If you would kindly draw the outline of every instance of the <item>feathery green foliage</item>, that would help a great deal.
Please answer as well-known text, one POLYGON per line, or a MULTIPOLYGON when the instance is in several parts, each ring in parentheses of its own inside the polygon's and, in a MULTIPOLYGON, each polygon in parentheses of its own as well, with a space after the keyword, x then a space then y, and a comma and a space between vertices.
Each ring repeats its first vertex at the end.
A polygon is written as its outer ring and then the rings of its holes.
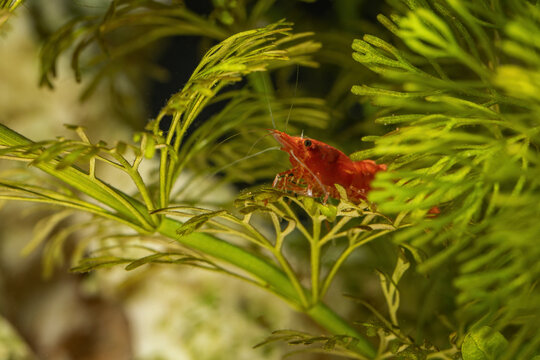
POLYGON ((41 84, 53 87, 53 79, 56 75, 58 57, 66 50, 72 48, 71 66, 77 79, 81 80, 83 70, 89 68, 96 72, 82 97, 88 97, 104 79, 108 79, 110 87, 115 85, 116 76, 126 76, 125 65, 135 63, 125 59, 139 59, 135 64, 137 71, 144 70, 159 76, 160 70, 154 65, 148 51, 150 46, 167 37, 193 35, 205 36, 221 41, 229 34, 227 30, 201 17, 178 3, 169 4, 152 0, 137 1, 123 0, 112 2, 104 15, 88 15, 76 18, 55 32, 42 48, 41 84))
POLYGON ((23 0, 1 0, 0 3, 0 30, 4 30, 2 29, 4 25, 8 20, 18 6, 22 4, 23 0))
POLYGON ((540 294, 538 287, 540 269, 538 265, 540 225, 537 221, 540 210, 540 193, 538 183, 538 106, 536 75, 540 64, 537 58, 538 43, 533 40, 540 36, 539 18, 540 8, 526 1, 483 1, 473 2, 453 0, 449 1, 409 1, 390 17, 380 15, 378 20, 401 41, 395 46, 369 34, 354 42, 355 59, 383 77, 384 83, 376 87, 363 85, 354 87, 352 92, 366 97, 381 110, 375 121, 396 128, 391 133, 375 139, 374 149, 353 155, 358 159, 370 156, 382 156, 390 165, 390 171, 378 177, 370 199, 378 203, 383 213, 409 212, 412 217, 420 219, 414 225, 396 234, 395 242, 408 244, 427 252, 427 258, 417 266, 419 271, 430 275, 446 266, 456 268, 457 273, 452 283, 456 290, 455 302, 459 336, 489 326, 502 332, 510 342, 500 353, 504 359, 529 359, 540 351, 540 333, 538 329, 540 294), (434 205, 440 206, 441 214, 434 219, 422 220, 422 215, 434 205))

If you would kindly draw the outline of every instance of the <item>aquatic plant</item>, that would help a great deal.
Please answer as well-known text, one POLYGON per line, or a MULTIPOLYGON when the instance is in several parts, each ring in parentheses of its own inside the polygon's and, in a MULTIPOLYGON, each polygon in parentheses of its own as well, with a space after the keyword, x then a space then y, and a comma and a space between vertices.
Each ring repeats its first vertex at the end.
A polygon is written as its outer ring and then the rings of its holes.
MULTIPOLYGON (((29 246, 29 250, 48 239, 58 250, 67 236, 51 233, 56 223, 76 212, 87 212, 102 231, 113 224, 131 229, 127 236, 117 237, 118 246, 100 245, 100 237, 111 239, 111 233, 98 233, 91 249, 84 240, 74 252, 74 271, 85 272, 122 264, 128 270, 152 263, 190 265, 235 276, 274 294, 321 325, 328 334, 309 334, 301 329, 276 331, 260 345, 279 340, 310 349, 361 359, 530 359, 540 354, 540 333, 538 329, 540 294, 538 289, 540 245, 538 170, 539 65, 540 8, 528 1, 392 0, 389 14, 376 17, 388 31, 353 41, 353 59, 378 75, 371 84, 358 84, 351 89, 365 105, 364 118, 349 126, 350 134, 359 134, 358 125, 371 122, 385 126, 384 135, 367 134, 361 139, 374 145, 351 155, 354 160, 373 159, 388 165, 388 171, 378 173, 366 203, 353 204, 338 185, 341 201, 329 201, 278 191, 268 186, 249 188, 237 194, 233 208, 207 195, 218 186, 210 180, 219 175, 220 184, 271 182, 277 160, 287 166, 271 139, 263 136, 274 119, 285 119, 292 134, 302 128, 329 129, 330 111, 318 97, 274 97, 271 72, 289 65, 316 66, 314 54, 321 46, 306 33, 294 33, 293 24, 281 20, 262 27, 254 26, 272 2, 259 1, 251 7, 231 1, 216 2, 213 22, 173 2, 113 1, 106 14, 81 17, 60 28, 42 47, 42 84, 53 86, 57 57, 69 48, 74 49, 71 63, 76 76, 92 77, 84 96, 89 96, 103 81, 115 82, 124 65, 157 40, 176 35, 201 35, 218 42, 208 49, 184 87, 170 98, 158 115, 134 136, 133 143, 118 142, 113 145, 90 139, 81 127, 71 127, 79 139, 30 140, 0 124, 0 158, 25 163, 55 178, 34 177, 32 181, 1 178, 0 198, 45 203, 69 209, 47 219, 29 246), (353 322, 343 319, 324 300, 337 277, 356 281, 363 273, 376 271, 385 307, 376 306, 360 296, 350 295, 350 300, 373 315, 353 322), (138 191, 132 195, 101 180, 95 169, 111 167, 127 174, 138 191), (368 249, 384 250, 370 261, 370 268, 344 266, 353 253, 368 249), (309 256, 302 262, 285 249, 288 243, 303 239, 309 256), (224 105, 204 122, 197 122, 202 112, 212 104, 224 105), (154 161, 158 170, 149 176, 140 173, 141 163, 154 161), (404 297, 410 310, 402 310, 404 297), (440 214, 428 213, 437 206, 440 214), (182 175, 190 180, 178 184, 182 175)), ((358 150, 360 137, 339 135, 358 150)), ((150 67, 150 57, 141 66, 150 67)))

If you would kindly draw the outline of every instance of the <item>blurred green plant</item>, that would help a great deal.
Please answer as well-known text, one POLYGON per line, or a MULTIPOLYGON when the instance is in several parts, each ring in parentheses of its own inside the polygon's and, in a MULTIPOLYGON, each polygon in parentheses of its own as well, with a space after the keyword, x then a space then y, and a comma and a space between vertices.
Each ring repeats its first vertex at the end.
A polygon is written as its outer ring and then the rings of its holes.
POLYGON ((540 334, 538 329, 540 294, 538 287, 540 272, 538 265, 540 226, 536 220, 539 214, 538 161, 538 105, 536 76, 540 63, 537 56, 540 7, 528 1, 482 1, 474 2, 451 0, 447 1, 421 1, 395 2, 397 12, 389 17, 379 15, 379 21, 401 41, 398 47, 369 34, 353 43, 354 59, 383 76, 384 86, 356 86, 351 90, 356 94, 369 97, 370 101, 382 109, 376 121, 396 128, 385 136, 368 139, 375 142, 373 149, 352 155, 357 159, 381 155, 390 165, 390 171, 378 177, 371 197, 385 214, 408 212, 419 221, 394 236, 397 244, 405 243, 427 252, 426 258, 418 266, 418 271, 427 274, 436 272, 443 267, 455 267, 458 271, 452 282, 457 292, 455 296, 458 345, 466 334, 490 327, 508 337, 508 344, 477 358, 463 347, 463 358, 530 359, 539 352, 540 334), (436 219, 422 220, 422 214, 435 204, 442 204, 441 213, 436 219))
MULTIPOLYGON (((540 7, 526 1, 390 0, 395 13, 377 18, 393 35, 395 42, 368 34, 353 43, 353 58, 380 76, 377 84, 353 86, 352 92, 369 100, 376 109, 371 120, 392 128, 385 136, 367 136, 362 140, 375 143, 372 148, 354 153, 352 159, 376 158, 389 165, 389 171, 377 175, 368 203, 352 204, 342 195, 342 200, 323 204, 312 198, 288 194, 264 187, 244 191, 237 198, 235 211, 221 204, 200 204, 199 197, 216 187, 215 183, 202 181, 219 172, 222 185, 238 181, 252 183, 273 177, 276 158, 269 150, 273 143, 264 137, 254 146, 254 138, 270 125, 271 113, 290 122, 289 132, 297 131, 301 125, 326 129, 330 114, 321 99, 304 97, 285 99, 274 96, 268 71, 292 64, 316 66, 310 55, 321 45, 306 38, 308 33, 292 34, 290 24, 280 21, 261 28, 238 32, 239 28, 253 24, 271 5, 273 1, 257 1, 248 15, 243 3, 216 1, 210 23, 179 6, 148 1, 114 1, 106 15, 76 20, 62 28, 44 47, 42 80, 48 84, 57 58, 68 47, 75 46, 72 64, 78 75, 82 51, 95 42, 100 49, 86 65, 104 69, 118 61, 117 66, 153 41, 175 34, 198 34, 222 41, 207 52, 182 90, 173 96, 145 131, 136 134, 133 144, 92 143, 81 127, 72 127, 80 139, 33 142, 0 125, 0 158, 25 162, 63 181, 49 186, 40 178, 32 182, 2 178, 0 197, 59 205, 94 215, 89 224, 114 222, 134 229, 136 234, 125 236, 97 231, 98 237, 117 240, 119 245, 97 247, 83 257, 88 241, 83 241, 75 253, 75 272, 122 264, 129 270, 148 263, 188 264, 238 277, 272 292, 323 326, 331 335, 320 336, 292 330, 278 330, 261 344, 279 340, 306 347, 299 351, 326 352, 357 359, 530 359, 540 354, 540 333, 538 329, 540 294, 538 289, 540 245, 538 170, 539 65, 540 7), (351 297, 374 315, 374 321, 346 322, 322 301, 351 253, 378 243, 393 248, 392 271, 381 261, 375 264, 387 315, 363 298, 351 297), (404 297, 424 293, 406 281, 412 270, 426 276, 422 282, 434 287, 444 273, 445 300, 452 304, 422 323, 424 298, 416 300, 412 327, 401 309, 404 297), (96 167, 104 164, 126 172, 139 191, 133 197, 96 178, 96 167), (304 239, 310 252, 306 270, 283 246, 298 238, 304 239), (127 32, 129 41, 103 45, 109 31, 145 24, 151 30, 127 32), (159 171, 146 181, 139 172, 140 163, 159 157, 159 171), (203 109, 220 102, 226 106, 202 124, 196 123, 203 109), (330 248, 339 252, 328 262, 321 261, 330 248), (247 77, 241 89, 225 89, 247 77), (360 325, 376 347, 354 328, 360 325), (436 217, 428 215, 434 205, 441 209, 436 217), (431 330, 443 324, 445 337, 431 330), (181 175, 189 175, 188 183, 176 184, 181 175), (155 233, 178 242, 165 244, 155 233), (257 224, 265 218, 271 231, 257 224), (308 272, 310 281, 300 278, 308 272)), ((67 233, 77 231, 77 225, 53 236, 50 229, 72 213, 70 209, 45 219, 27 251, 48 239, 54 245, 46 258, 54 259, 67 233)), ((101 81, 102 73, 96 73, 92 84, 101 81)))
POLYGON ((176 2, 170 4, 151 0, 135 1, 129 0, 112 1, 105 15, 88 15, 76 18, 66 24, 52 35, 42 48, 41 77, 40 84, 53 88, 53 79, 57 73, 56 66, 59 56, 65 51, 73 47, 71 66, 78 81, 82 78, 82 69, 92 69, 95 73, 92 80, 83 93, 83 99, 91 94, 100 82, 107 78, 111 80, 110 85, 114 86, 115 75, 126 71, 125 64, 133 64, 133 59, 138 57, 145 60, 143 63, 135 62, 139 69, 144 64, 143 70, 156 74, 160 72, 145 53, 150 46, 165 38, 182 35, 203 36, 222 41, 230 33, 225 29, 205 19, 176 2), (89 56, 84 56, 86 51, 89 56))
POLYGON ((17 7, 22 4, 23 0, 1 0, 0 3, 0 31, 2 28, 8 20, 9 18, 17 7))

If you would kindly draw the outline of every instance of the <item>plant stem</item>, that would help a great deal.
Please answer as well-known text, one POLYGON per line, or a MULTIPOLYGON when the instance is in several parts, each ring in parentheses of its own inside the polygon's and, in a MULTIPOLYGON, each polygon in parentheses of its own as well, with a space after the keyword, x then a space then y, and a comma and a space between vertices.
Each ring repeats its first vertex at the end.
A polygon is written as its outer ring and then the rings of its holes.
POLYGON ((319 302, 319 284, 320 262, 320 246, 319 242, 320 236, 321 222, 318 216, 318 212, 313 218, 313 234, 310 240, 311 241, 310 248, 311 276, 312 298, 312 302, 315 303, 319 302))
POLYGON ((388 233, 390 231, 382 231, 354 243, 350 243, 348 247, 343 252, 336 261, 333 265, 326 278, 323 283, 323 286, 320 295, 322 299, 326 294, 333 280, 333 279, 344 262, 356 248, 365 244, 375 239, 388 233))
MULTIPOLYGON (((118 190, 85 173, 73 166, 59 170, 56 167, 58 160, 52 160, 49 162, 41 162, 36 164, 35 167, 59 179, 65 183, 90 196, 118 212, 118 216, 123 218, 127 221, 143 228, 148 232, 152 230, 152 221, 148 212, 139 202, 118 190)), ((32 141, 5 126, 0 123, 0 145, 8 146, 24 146, 32 143, 32 141)))
MULTIPOLYGON (((146 185, 139 172, 136 168, 131 166, 129 163, 122 155, 113 153, 112 154, 119 162, 123 167, 130 177, 137 188, 149 212, 155 210, 155 206, 151 198, 151 196, 146 185)), ((152 220, 155 221, 152 225, 156 224, 158 221, 158 217, 155 215, 151 215, 152 220)))
POLYGON ((274 256, 277 260, 286 274, 296 291, 298 295, 303 309, 307 309, 310 305, 305 293, 305 291, 288 261, 283 255, 282 250, 282 244, 285 237, 280 228, 279 221, 276 214, 271 213, 271 219, 274 225, 276 233, 276 242, 275 246, 272 251, 274 256))
POLYGON ((336 233, 337 233, 352 219, 349 217, 342 217, 338 222, 338 223, 332 226, 331 230, 324 235, 319 242, 319 244, 321 247, 329 241, 333 240, 336 233))
MULTIPOLYGON (((176 239, 179 243, 236 266, 265 282, 274 292, 296 303, 301 309, 301 301, 297 292, 291 282, 283 272, 265 260, 234 245, 202 233, 195 233, 179 238, 175 231, 181 227, 183 223, 165 217, 157 231, 161 234, 172 239, 176 239)), ((321 302, 318 302, 304 312, 316 322, 332 334, 339 334, 351 336, 359 339, 354 350, 370 358, 375 358, 375 351, 371 344, 342 318, 321 302)))
POLYGON ((323 298, 327 292, 335 276, 343 263, 355 249, 351 246, 349 246, 340 256, 336 262, 333 265, 326 278, 323 283, 320 296, 323 298))
MULTIPOLYGON (((148 232, 155 231, 186 246, 223 261, 245 271, 266 284, 269 289, 301 308, 301 301, 300 296, 291 282, 283 272, 268 261, 232 244, 203 233, 193 233, 187 236, 179 237, 176 232, 183 224, 178 221, 164 217, 157 229, 149 229, 148 232)), ((92 177, 73 166, 60 170, 56 168, 57 159, 46 163, 38 163, 36 167, 55 177, 117 211, 119 217, 125 218, 127 222, 133 223, 133 227, 140 230, 140 217, 150 220, 148 210, 143 204, 118 190, 92 177)), ((374 358, 376 353, 371 344, 348 323, 324 304, 320 302, 313 303, 310 308, 303 310, 310 317, 329 332, 336 335, 348 335, 357 339, 351 349, 369 358, 374 358)), ((27 145, 32 141, 1 124, 0 125, 0 145, 8 146, 27 145)), ((149 226, 149 221, 142 224, 149 226)), ((310 300, 306 291, 306 297, 310 300)))

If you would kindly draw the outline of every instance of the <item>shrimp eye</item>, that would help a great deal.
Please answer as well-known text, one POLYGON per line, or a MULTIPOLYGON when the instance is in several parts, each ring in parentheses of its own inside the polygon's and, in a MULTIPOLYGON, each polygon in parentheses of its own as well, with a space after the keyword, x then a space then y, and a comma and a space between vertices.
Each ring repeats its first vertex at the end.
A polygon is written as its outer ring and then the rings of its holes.
POLYGON ((310 147, 312 144, 311 140, 308 139, 304 141, 304 145, 307 147, 310 147))

